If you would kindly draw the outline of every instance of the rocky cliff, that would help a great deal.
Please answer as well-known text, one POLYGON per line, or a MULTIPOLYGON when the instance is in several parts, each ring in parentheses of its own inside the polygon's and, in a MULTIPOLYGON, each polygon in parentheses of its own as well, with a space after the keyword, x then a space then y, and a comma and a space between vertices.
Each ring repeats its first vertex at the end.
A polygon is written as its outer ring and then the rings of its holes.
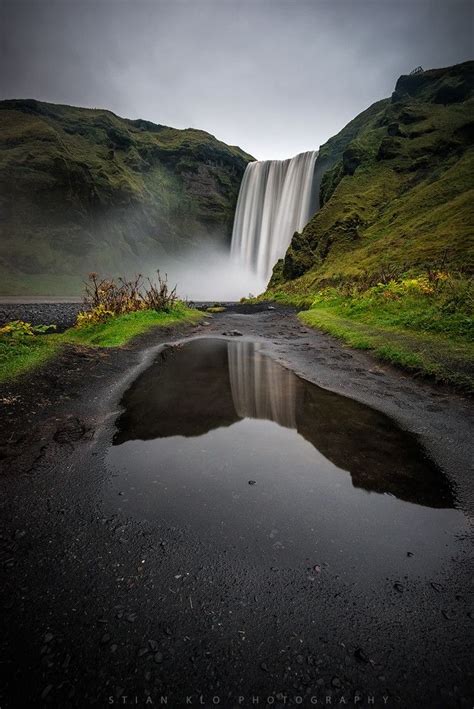
POLYGON ((361 279, 376 280, 381 270, 391 269, 396 274, 411 268, 423 269, 442 264, 452 269, 472 272, 474 133, 474 61, 458 65, 400 77, 391 98, 377 102, 352 121, 338 134, 321 147, 316 166, 320 209, 300 234, 295 234, 284 259, 275 266, 270 286, 294 292, 314 291, 318 284, 339 283, 361 279))
POLYGON ((128 272, 166 266, 168 259, 192 254, 195 249, 208 242, 214 246, 229 243, 238 191, 245 167, 252 157, 236 147, 226 145, 204 131, 192 129, 179 130, 142 120, 123 119, 106 110, 77 108, 28 100, 0 101, 0 206, 1 222, 0 271, 2 293, 73 293, 78 291, 81 278, 91 270, 109 273, 128 272))

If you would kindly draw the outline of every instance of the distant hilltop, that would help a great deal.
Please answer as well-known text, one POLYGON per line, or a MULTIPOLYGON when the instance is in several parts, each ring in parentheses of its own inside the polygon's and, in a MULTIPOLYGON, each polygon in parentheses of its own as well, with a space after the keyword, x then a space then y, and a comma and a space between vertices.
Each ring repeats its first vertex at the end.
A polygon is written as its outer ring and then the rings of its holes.
POLYGON ((79 294, 81 279, 90 271, 113 273, 136 272, 148 265, 152 268, 206 241, 216 245, 229 244, 236 201, 243 172, 252 157, 237 147, 229 146, 203 131, 192 129, 180 130, 142 120, 123 119, 109 111, 51 104, 30 99, 0 101, 0 189, 3 215, 0 254, 0 272, 3 294, 79 294))

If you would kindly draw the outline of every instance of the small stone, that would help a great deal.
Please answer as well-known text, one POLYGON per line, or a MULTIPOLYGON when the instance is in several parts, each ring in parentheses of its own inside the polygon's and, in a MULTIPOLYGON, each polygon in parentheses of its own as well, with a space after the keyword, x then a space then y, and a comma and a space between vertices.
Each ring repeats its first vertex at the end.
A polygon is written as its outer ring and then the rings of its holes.
POLYGON ((260 665, 260 667, 263 671, 268 672, 268 667, 266 663, 262 662, 260 665))
POLYGON ((160 652, 156 652, 154 656, 154 659, 155 663, 160 664, 163 660, 163 654, 160 652))
POLYGON ((112 644, 110 647, 110 651, 113 653, 115 653, 117 651, 118 647, 118 645, 116 644, 112 644))
POLYGON ((149 653, 149 648, 145 647, 143 647, 138 650, 138 657, 141 657, 149 653))
POLYGON ((407 553, 407 557, 413 557, 414 555, 414 553, 409 551, 407 553))
POLYGON ((455 612, 451 613, 447 611, 443 610, 441 612, 445 619, 449 620, 453 620, 455 617, 455 612))
POLYGON ((249 480, 248 483, 250 485, 255 485, 256 483, 256 481, 254 480, 249 480))
POLYGON ((299 664, 303 664, 304 660, 303 656, 299 654, 296 657, 296 662, 299 664))
POLYGON ((46 698, 52 690, 53 686, 52 684, 48 684, 44 689, 41 695, 41 699, 46 699, 46 698))
POLYGON ((393 587, 397 592, 402 593, 404 590, 404 588, 402 584, 398 582, 394 584, 393 587))
POLYGON ((334 676, 331 681, 331 685, 336 688, 337 688, 341 687, 341 683, 340 679, 336 676, 334 676))
POLYGON ((443 586, 440 584, 435 582, 431 582, 431 586, 435 591, 440 592, 443 590, 443 586))
POLYGON ((357 648, 354 653, 354 656, 358 662, 365 663, 366 665, 369 661, 368 657, 365 654, 361 648, 357 648))
POLYGON ((131 613, 126 616, 126 620, 131 623, 134 623, 137 617, 137 614, 135 613, 131 613))
POLYGON ((102 636, 101 640, 101 644, 106 644, 110 641, 111 637, 110 634, 106 633, 102 636))
POLYGON ((149 641, 148 639, 148 644, 152 652, 157 652, 159 647, 158 641, 151 639, 149 641))
POLYGON ((45 634, 44 639, 44 643, 46 644, 52 641, 54 637, 55 636, 51 633, 49 632, 45 634))

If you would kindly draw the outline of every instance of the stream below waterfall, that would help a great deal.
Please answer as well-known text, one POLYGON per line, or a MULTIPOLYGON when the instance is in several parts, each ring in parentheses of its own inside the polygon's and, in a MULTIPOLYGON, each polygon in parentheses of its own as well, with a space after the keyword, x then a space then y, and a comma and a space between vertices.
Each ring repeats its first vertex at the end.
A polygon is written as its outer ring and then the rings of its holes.
POLYGON ((309 383, 261 352, 261 345, 249 339, 201 338, 165 348, 129 388, 122 400, 123 411, 117 421, 114 439, 107 455, 107 465, 112 475, 105 494, 109 511, 186 528, 196 538, 240 564, 246 561, 276 568, 306 566, 309 579, 318 582, 330 567, 331 574, 357 584, 378 585, 390 577, 398 590, 403 590, 404 576, 416 566, 416 574, 434 575, 451 555, 456 536, 465 531, 464 515, 456 509, 452 489, 441 471, 426 456, 416 440, 385 415, 369 407, 309 383))

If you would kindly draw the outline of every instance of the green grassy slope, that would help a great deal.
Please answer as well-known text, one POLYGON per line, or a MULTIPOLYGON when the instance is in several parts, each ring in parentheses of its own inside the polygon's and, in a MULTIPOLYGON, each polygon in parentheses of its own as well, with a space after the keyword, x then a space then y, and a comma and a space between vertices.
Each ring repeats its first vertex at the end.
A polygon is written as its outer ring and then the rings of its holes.
POLYGON ((311 308, 300 316, 305 323, 328 331, 353 346, 373 349, 379 357, 474 390, 474 351, 472 342, 474 243, 474 61, 456 66, 399 78, 392 98, 375 103, 321 148, 316 171, 319 182, 320 209, 300 234, 295 234, 284 259, 276 265, 265 297, 311 308))
POLYGON ((161 262, 208 240, 212 243, 225 243, 229 239, 240 182, 246 165, 253 158, 236 147, 228 146, 205 132, 193 129, 179 130, 141 120, 122 119, 107 110, 78 108, 44 103, 32 100, 10 100, 0 102, 0 209, 2 214, 0 256, 1 292, 6 293, 32 292, 46 294, 78 292, 80 279, 89 271, 114 272, 136 271, 144 266, 159 267, 161 262))
POLYGON ((400 77, 391 100, 380 101, 363 113, 321 148, 320 157, 333 163, 323 175, 320 190, 321 208, 301 233, 295 235, 284 259, 275 268, 270 287, 281 286, 289 292, 310 291, 322 283, 333 283, 370 278, 375 282, 381 270, 389 268, 398 275, 413 267, 421 269, 432 266, 442 260, 446 267, 467 270, 473 269, 473 247, 474 147, 474 61, 450 68, 428 71, 422 74, 400 77))
POLYGON ((126 344, 135 337, 157 327, 169 327, 197 322, 204 317, 200 311, 189 308, 178 301, 169 311, 161 312, 146 310, 119 315, 101 323, 71 328, 60 334, 13 336, 0 334, 0 383, 9 381, 20 375, 31 371, 52 358, 66 345, 78 345, 88 347, 119 347, 126 344))

